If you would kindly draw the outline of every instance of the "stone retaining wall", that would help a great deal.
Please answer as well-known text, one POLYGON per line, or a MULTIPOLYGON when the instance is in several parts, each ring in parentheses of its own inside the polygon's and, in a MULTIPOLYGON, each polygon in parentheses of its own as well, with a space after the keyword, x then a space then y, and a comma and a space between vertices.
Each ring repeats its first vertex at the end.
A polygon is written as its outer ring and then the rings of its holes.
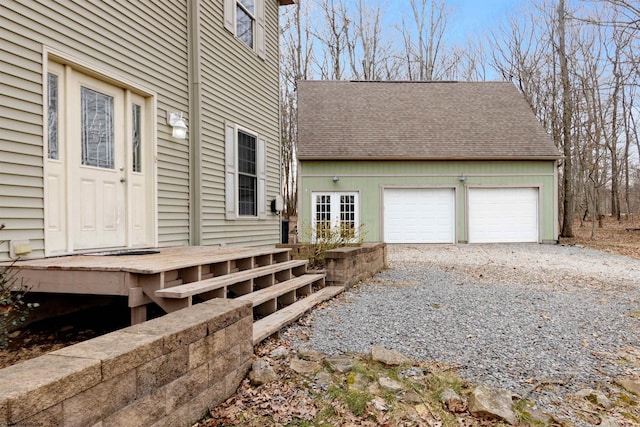
MULTIPOLYGON (((333 286, 341 286, 350 287, 362 280, 366 280, 385 268, 386 268, 386 243, 364 243, 358 246, 349 246, 329 250, 324 253, 324 270, 326 274, 326 284, 333 286)), ((294 257, 299 258, 307 257, 310 251, 309 244, 303 243, 301 244, 285 244, 276 246, 291 248, 294 257)))
POLYGON ((358 247, 346 247, 333 249, 325 253, 325 263, 326 281, 327 285, 340 285, 348 288, 361 281, 371 277, 386 267, 386 244, 382 243, 364 243, 358 247))
POLYGON ((250 368, 253 353, 252 336, 253 319, 251 305, 225 299, 214 299, 173 313, 87 341, 0 370, 0 426, 9 425, 106 427, 113 426, 190 426, 204 415, 208 409, 216 406, 233 394, 250 368))

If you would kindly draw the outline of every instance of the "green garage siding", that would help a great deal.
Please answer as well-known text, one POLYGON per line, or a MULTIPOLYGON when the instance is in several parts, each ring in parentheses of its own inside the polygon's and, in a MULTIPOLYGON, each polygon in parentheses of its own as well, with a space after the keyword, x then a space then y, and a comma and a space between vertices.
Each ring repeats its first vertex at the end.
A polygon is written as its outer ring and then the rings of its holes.
POLYGON ((364 237, 366 241, 382 241, 382 192, 384 187, 447 187, 456 189, 456 233, 458 242, 467 242, 466 189, 470 187, 538 187, 540 191, 540 241, 555 241, 557 237, 557 203, 555 199, 556 175, 556 161, 515 161, 305 161, 300 163, 299 204, 301 234, 311 226, 311 192, 358 191, 360 195, 360 222, 364 228, 364 237), (338 182, 333 181, 334 175, 340 178, 338 182), (463 175, 467 178, 464 182, 459 179, 463 175))

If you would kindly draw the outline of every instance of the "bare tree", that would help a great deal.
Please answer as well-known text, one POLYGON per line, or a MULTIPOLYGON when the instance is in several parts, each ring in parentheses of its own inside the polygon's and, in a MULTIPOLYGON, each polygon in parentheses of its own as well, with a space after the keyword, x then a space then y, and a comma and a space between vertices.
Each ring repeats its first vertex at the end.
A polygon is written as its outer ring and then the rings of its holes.
POLYGON ((407 73, 410 80, 436 80, 436 68, 442 48, 443 39, 447 26, 447 13, 445 7, 445 0, 409 0, 415 28, 410 28, 403 18, 400 30, 402 35, 404 52, 403 56, 406 60, 407 73))
POLYGON ((485 51, 477 37, 457 46, 445 44, 449 14, 445 0, 409 0, 408 12, 396 27, 396 42, 384 31, 380 0, 320 0, 316 2, 299 2, 284 15, 281 40, 282 90, 283 190, 287 200, 287 212, 295 214, 296 196, 297 93, 296 82, 302 79, 425 80, 481 80, 487 77, 487 64, 491 65, 503 79, 513 81, 519 89, 562 153, 560 196, 562 236, 572 236, 574 213, 581 211, 581 224, 588 218, 595 220, 604 213, 621 214, 623 206, 628 215, 640 207, 640 143, 636 125, 640 111, 634 104, 640 80, 640 36, 638 2, 625 0, 581 0, 571 3, 573 9, 569 11, 567 0, 532 0, 524 10, 494 31, 490 38, 491 51, 485 51))
POLYGON ((468 37, 463 45, 456 45, 443 51, 439 66, 438 79, 457 81, 482 81, 487 79, 487 60, 485 51, 483 46, 479 40, 468 37))
POLYGON ((532 10, 520 12, 519 17, 512 17, 505 25, 498 28, 490 37, 491 53, 490 64, 500 75, 505 80, 514 82, 540 120, 549 128, 548 118, 544 111, 549 103, 541 99, 549 92, 543 89, 544 81, 549 82, 549 71, 546 67, 550 64, 551 54, 548 49, 550 35, 543 34, 538 30, 544 26, 541 16, 532 10))
POLYGON ((563 174, 564 212, 561 233, 561 237, 573 237, 574 192, 572 187, 573 181, 572 171, 573 163, 572 157, 571 130, 572 113, 571 92, 571 83, 569 79, 569 71, 566 50, 566 9, 564 0, 558 0, 558 54, 559 58, 562 87, 562 103, 563 107, 562 118, 562 127, 563 151, 564 155, 563 174))
POLYGON ((336 80, 342 80, 345 72, 344 67, 345 56, 348 52, 347 43, 347 36, 350 24, 348 9, 343 0, 322 0, 321 9, 322 13, 323 25, 318 28, 314 34, 317 41, 323 46, 322 53, 317 64, 320 74, 321 79, 336 80))
POLYGON ((314 45, 311 36, 311 30, 302 7, 302 2, 296 2, 294 6, 283 19, 281 38, 283 42, 281 46, 281 136, 282 192, 285 204, 284 216, 288 217, 297 215, 297 149, 298 134, 297 127, 297 82, 309 78, 314 45))
POLYGON ((619 13, 618 17, 614 20, 602 20, 592 21, 592 23, 596 23, 602 25, 609 25, 614 24, 619 26, 623 26, 635 31, 640 30, 640 5, 637 1, 627 0, 585 0, 588 2, 595 2, 608 4, 614 7, 619 13))

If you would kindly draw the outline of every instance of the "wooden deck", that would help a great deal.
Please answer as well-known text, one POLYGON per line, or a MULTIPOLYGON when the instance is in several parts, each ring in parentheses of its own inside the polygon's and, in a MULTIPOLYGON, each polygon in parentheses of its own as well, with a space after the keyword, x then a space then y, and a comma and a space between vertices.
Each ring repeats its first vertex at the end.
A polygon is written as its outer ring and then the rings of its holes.
POLYGON ((226 265, 232 263, 252 263, 254 258, 273 255, 289 260, 288 250, 270 247, 252 248, 181 247, 154 249, 160 253, 143 255, 103 255, 85 254, 18 261, 13 267, 20 270, 20 275, 33 292, 129 296, 131 288, 138 287, 137 282, 140 276, 164 273, 172 276, 188 275, 188 271, 197 276, 204 265, 226 265))
MULTIPOLYGON (((151 274, 226 260, 238 259, 274 253, 288 253, 290 249, 276 249, 272 246, 253 248, 186 247, 153 248, 158 254, 135 255, 98 255, 94 253, 18 261, 14 266, 21 269, 74 270, 85 270, 119 271, 144 274, 151 274)), ((108 252, 96 252, 100 254, 104 254, 108 252)), ((121 251, 112 251, 116 253, 121 251)))
POLYGON ((250 248, 176 247, 155 249, 158 253, 115 255, 108 253, 73 255, 15 262, 14 268, 20 269, 18 275, 33 292, 96 295, 126 296, 131 310, 131 320, 133 324, 146 320, 148 304, 155 303, 166 312, 172 312, 211 298, 239 298, 253 305, 257 328, 256 339, 262 339, 306 312, 314 305, 339 293, 338 289, 316 293, 324 288, 325 275, 306 274, 306 261, 290 261, 289 248, 276 248, 271 246, 250 248), (282 315, 277 313, 286 308, 282 315))

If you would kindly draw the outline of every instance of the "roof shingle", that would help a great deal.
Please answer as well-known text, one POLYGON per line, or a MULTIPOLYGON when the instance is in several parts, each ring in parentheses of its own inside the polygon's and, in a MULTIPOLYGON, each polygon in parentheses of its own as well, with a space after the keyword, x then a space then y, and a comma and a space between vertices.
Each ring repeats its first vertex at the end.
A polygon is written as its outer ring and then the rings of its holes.
POLYGON ((558 150, 537 119, 523 97, 510 82, 364 82, 342 81, 299 81, 298 86, 298 157, 302 160, 338 159, 431 160, 458 159, 557 159, 561 157, 558 150))

